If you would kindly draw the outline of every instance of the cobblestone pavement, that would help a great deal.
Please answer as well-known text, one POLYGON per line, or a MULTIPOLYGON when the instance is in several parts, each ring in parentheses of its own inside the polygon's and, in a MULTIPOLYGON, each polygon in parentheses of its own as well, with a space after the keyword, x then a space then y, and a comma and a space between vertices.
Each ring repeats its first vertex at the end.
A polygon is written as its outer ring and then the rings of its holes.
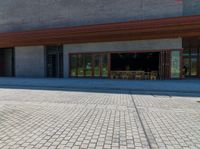
POLYGON ((9 148, 14 149, 27 149, 31 148, 38 149, 54 148, 63 149, 90 148, 105 149, 109 148, 132 149, 177 149, 181 148, 186 149, 200 149, 200 103, 197 102, 200 98, 196 97, 182 97, 167 95, 148 94, 144 95, 133 93, 126 91, 107 91, 95 92, 73 91, 59 91, 37 90, 9 89, 0 89, 0 149, 5 149, 9 148))

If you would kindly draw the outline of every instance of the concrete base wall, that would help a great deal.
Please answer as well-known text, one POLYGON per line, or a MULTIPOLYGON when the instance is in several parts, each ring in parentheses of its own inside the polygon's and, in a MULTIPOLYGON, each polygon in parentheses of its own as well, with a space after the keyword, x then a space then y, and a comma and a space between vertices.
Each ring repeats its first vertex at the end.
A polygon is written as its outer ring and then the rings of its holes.
POLYGON ((101 52, 120 51, 131 51, 150 50, 158 50, 177 49, 181 49, 182 47, 182 40, 181 38, 178 38, 174 39, 165 39, 147 40, 133 41, 115 42, 94 43, 80 44, 72 44, 64 45, 64 77, 66 77, 67 78, 69 74, 69 53, 73 53, 94 52, 101 52))
POLYGON ((32 46, 30 47, 16 47, 15 50, 15 69, 16 77, 45 77, 45 54, 44 47, 42 46, 32 46))

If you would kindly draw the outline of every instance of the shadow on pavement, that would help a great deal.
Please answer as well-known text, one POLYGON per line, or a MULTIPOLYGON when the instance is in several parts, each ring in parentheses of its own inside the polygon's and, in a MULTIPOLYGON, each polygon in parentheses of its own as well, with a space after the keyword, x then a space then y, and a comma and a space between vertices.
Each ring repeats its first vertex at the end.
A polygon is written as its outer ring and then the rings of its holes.
POLYGON ((85 92, 92 93, 90 92, 97 93, 103 93, 120 94, 131 94, 144 95, 161 96, 170 96, 187 97, 195 97, 200 99, 200 92, 188 92, 182 91, 184 92, 178 91, 164 91, 146 90, 139 90, 121 89, 113 88, 115 89, 101 88, 80 88, 76 87, 72 88, 62 87, 45 87, 37 86, 39 87, 33 86, 35 87, 27 86, 0 86, 0 89, 11 89, 28 90, 37 90, 56 91, 60 91, 71 92, 69 91, 78 92, 85 92))

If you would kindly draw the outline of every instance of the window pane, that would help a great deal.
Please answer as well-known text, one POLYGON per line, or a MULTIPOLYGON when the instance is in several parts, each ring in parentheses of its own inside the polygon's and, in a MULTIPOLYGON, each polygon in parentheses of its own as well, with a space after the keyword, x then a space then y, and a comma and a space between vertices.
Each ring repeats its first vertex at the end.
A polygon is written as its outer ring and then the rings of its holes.
POLYGON ((100 57, 101 59, 100 55, 95 55, 94 60, 94 75, 95 77, 99 77, 100 75, 100 59, 101 61, 100 57))
POLYGON ((108 77, 108 56, 109 55, 106 54, 102 55, 102 77, 108 77))
POLYGON ((183 55, 185 56, 189 56, 190 54, 190 50, 186 49, 183 51, 183 55))
POLYGON ((171 77, 174 78, 179 78, 180 76, 180 51, 172 51, 171 64, 171 77))
POLYGON ((184 75, 189 76, 190 64, 189 58, 184 58, 184 64, 183 71, 184 75))
POLYGON ((191 61, 191 76, 196 76, 197 74, 197 58, 192 58, 191 61))
POLYGON ((196 49, 192 49, 191 52, 191 56, 198 56, 198 50, 196 49))
POLYGON ((76 76, 77 74, 76 75, 77 61, 77 55, 71 55, 70 60, 71 60, 70 65, 70 74, 71 72, 70 76, 76 76))
POLYGON ((84 68, 83 65, 84 67, 83 62, 83 55, 79 54, 78 57, 78 76, 84 76, 84 68))
POLYGON ((85 56, 85 76, 89 77, 92 76, 92 55, 88 54, 86 55, 85 56))

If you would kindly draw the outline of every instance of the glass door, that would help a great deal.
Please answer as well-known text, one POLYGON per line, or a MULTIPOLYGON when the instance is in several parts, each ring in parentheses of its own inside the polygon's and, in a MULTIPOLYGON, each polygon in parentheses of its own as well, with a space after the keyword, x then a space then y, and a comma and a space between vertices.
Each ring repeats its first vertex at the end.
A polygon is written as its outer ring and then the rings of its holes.
POLYGON ((63 46, 57 45, 53 46, 47 46, 46 49, 46 69, 47 77, 51 77, 56 78, 56 77, 58 78, 63 77, 63 46))
POLYGON ((47 77, 56 77, 56 73, 57 69, 56 64, 56 54, 48 54, 47 59, 47 77))

